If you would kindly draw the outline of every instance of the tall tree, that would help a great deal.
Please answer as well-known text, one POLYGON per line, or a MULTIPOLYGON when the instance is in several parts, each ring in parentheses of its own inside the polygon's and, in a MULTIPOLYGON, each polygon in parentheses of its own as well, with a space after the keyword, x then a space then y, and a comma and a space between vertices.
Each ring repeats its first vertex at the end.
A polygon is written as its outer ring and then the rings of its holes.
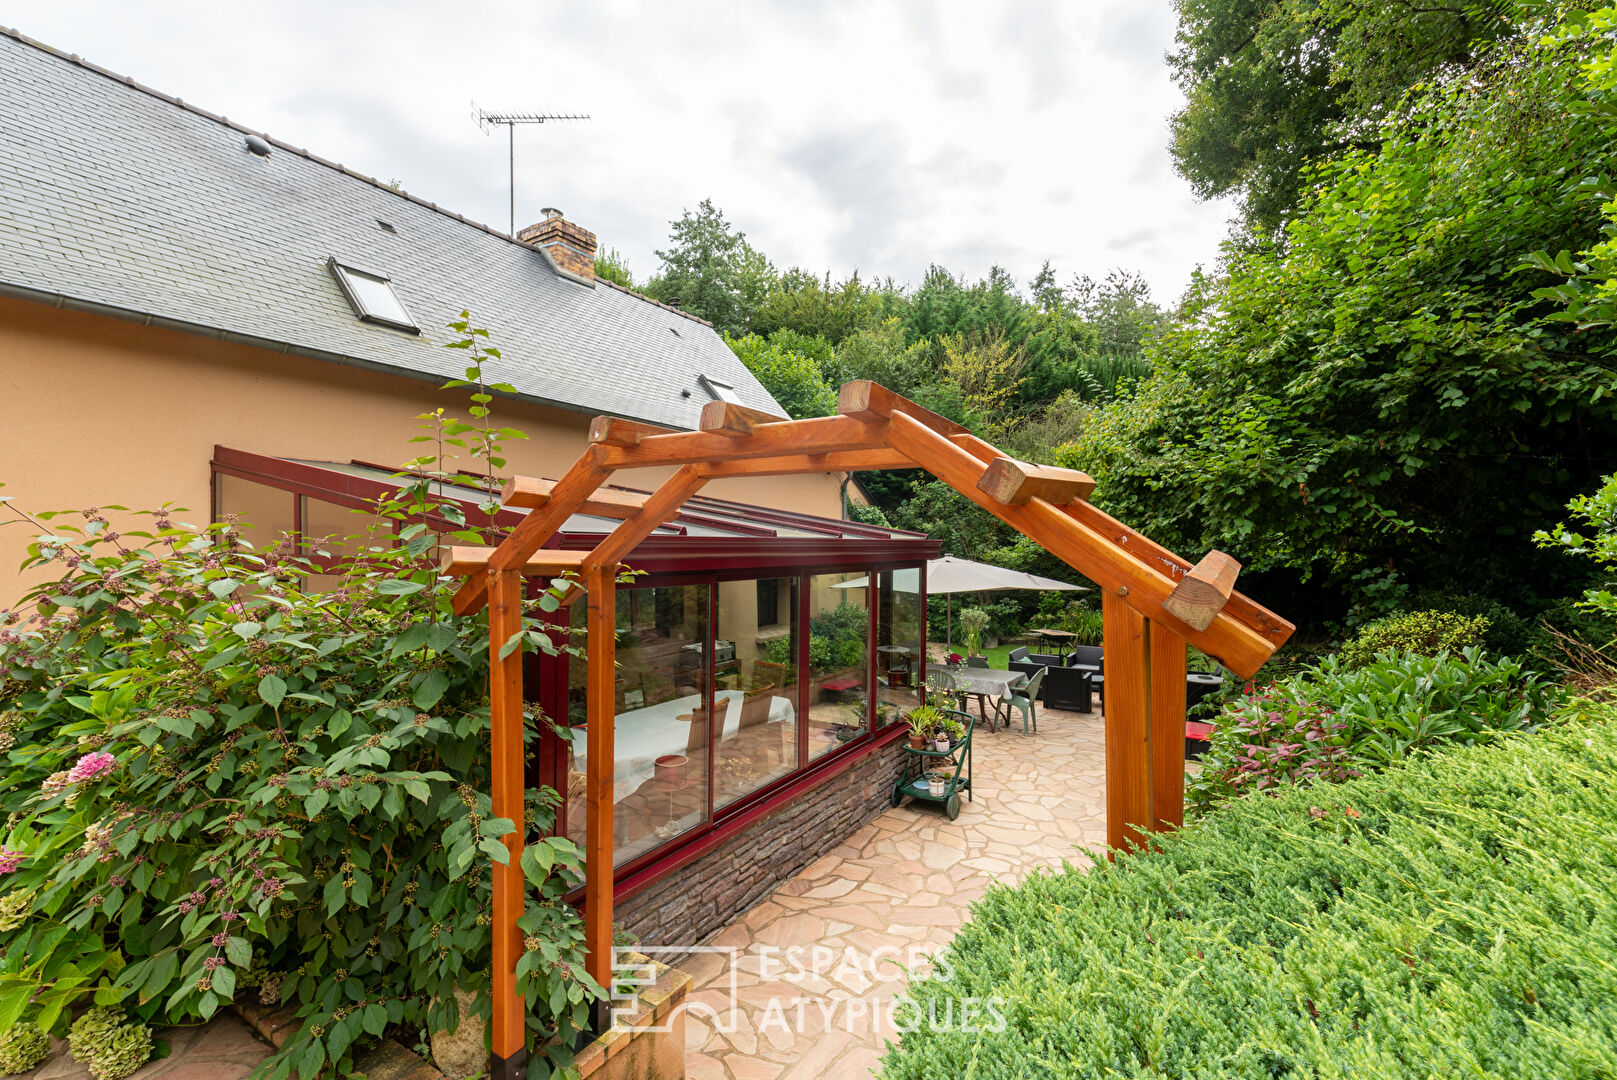
POLYGON ((1068 291, 1067 303, 1095 332, 1097 349, 1102 356, 1138 357, 1146 346, 1168 323, 1167 314, 1152 300, 1149 284, 1141 274, 1114 268, 1099 282, 1086 275, 1077 276, 1068 291))
POLYGON ((678 301, 683 309, 709 321, 723 333, 743 333, 774 282, 774 270, 768 259, 749 244, 743 232, 734 229, 710 199, 703 199, 694 214, 687 209, 679 220, 671 222, 671 248, 655 252, 663 262, 659 274, 646 284, 646 294, 665 302, 678 301))
POLYGON ((1292 215, 1308 162, 1352 148, 1374 147, 1381 124, 1412 84, 1474 62, 1475 44, 1513 33, 1511 0, 1456 0, 1452 3, 1424 3, 1417 0, 1177 0, 1179 26, 1169 63, 1188 103, 1172 118, 1172 151, 1179 171, 1202 198, 1237 194, 1249 228, 1269 233, 1292 215))

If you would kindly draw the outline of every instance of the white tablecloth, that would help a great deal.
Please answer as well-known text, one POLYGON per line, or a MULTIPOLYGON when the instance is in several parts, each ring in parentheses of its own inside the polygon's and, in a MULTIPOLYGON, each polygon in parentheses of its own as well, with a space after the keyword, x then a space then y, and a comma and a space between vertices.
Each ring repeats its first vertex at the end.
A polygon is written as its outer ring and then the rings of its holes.
MULTIPOLYGON (((645 707, 627 711, 617 715, 614 731, 615 768, 614 773, 614 797, 621 798, 631 793, 654 774, 654 760, 661 755, 686 753, 693 721, 679 720, 680 716, 694 711, 702 703, 701 695, 688 695, 645 707)), ((721 739, 732 736, 739 731, 743 693, 739 690, 722 690, 715 693, 716 702, 725 702, 721 739)), ((795 708, 789 698, 777 695, 770 701, 769 722, 792 723, 795 719, 795 708)), ((580 731, 574 743, 576 769, 587 771, 584 733, 580 731)))
POLYGON ((1008 700, 1016 690, 1026 685, 1027 677, 1023 672, 976 668, 965 668, 958 671, 950 671, 957 689, 965 693, 980 694, 1008 700))

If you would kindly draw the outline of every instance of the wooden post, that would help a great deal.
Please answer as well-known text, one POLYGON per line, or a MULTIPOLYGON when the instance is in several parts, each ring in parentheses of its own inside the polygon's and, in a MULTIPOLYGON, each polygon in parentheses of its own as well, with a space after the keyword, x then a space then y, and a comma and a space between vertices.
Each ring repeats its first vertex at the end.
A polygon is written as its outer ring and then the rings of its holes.
POLYGON ((510 864, 493 863, 491 1027, 490 1073, 493 1080, 525 1080, 527 1063, 524 1004, 516 989, 515 969, 523 947, 517 921, 524 913, 525 893, 520 861, 524 840, 523 652, 516 650, 501 658, 502 646, 521 629, 522 582, 520 569, 488 572, 492 806, 493 816, 511 819, 517 828, 504 838, 510 864))
POLYGON ((1113 590, 1108 588, 1102 597, 1104 655, 1106 659, 1104 709, 1107 845, 1118 850, 1144 844, 1141 829, 1148 827, 1151 811, 1150 703, 1151 677, 1150 622, 1113 590))
POLYGON ((1150 649, 1149 745, 1151 758, 1150 827, 1154 832, 1182 826, 1184 809, 1185 725, 1187 694, 1186 640, 1162 626, 1147 620, 1150 649))
POLYGON ((588 567, 584 584, 588 591, 587 628, 588 668, 586 696, 587 712, 587 748, 585 886, 585 938, 588 974, 610 991, 612 977, 614 840, 613 828, 615 689, 615 582, 617 567, 615 563, 588 567))

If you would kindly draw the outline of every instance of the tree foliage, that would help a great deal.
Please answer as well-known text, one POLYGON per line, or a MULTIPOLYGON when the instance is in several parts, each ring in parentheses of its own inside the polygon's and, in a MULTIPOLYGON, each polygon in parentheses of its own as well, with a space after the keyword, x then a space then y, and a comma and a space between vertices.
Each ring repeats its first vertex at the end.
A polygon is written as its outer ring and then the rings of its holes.
POLYGON ((1092 420, 1064 460, 1096 472, 1107 507, 1173 547, 1228 550, 1258 569, 1281 567, 1300 575, 1323 571, 1334 586, 1366 602, 1395 600, 1400 582, 1444 584, 1463 573, 1466 586, 1488 590, 1562 591, 1568 569, 1535 555, 1529 538, 1576 490, 1587 490, 1611 444, 1614 335, 1605 329, 1577 331, 1534 294, 1547 275, 1520 269, 1525 252, 1585 247, 1600 233, 1599 209, 1582 195, 1580 180, 1617 166, 1605 123, 1578 109, 1580 43, 1534 40, 1497 46, 1483 63, 1430 85, 1379 132, 1379 151, 1352 151, 1312 172, 1312 192, 1280 242, 1230 252, 1226 275, 1203 280, 1155 351, 1158 371, 1137 396, 1116 402, 1092 420))
POLYGON ((722 332, 744 332, 770 288, 774 272, 769 260, 748 243, 744 233, 734 229, 710 200, 704 199, 693 214, 689 209, 671 225, 671 247, 656 252, 662 263, 659 273, 645 284, 646 295, 664 302, 678 301, 682 309, 709 321, 722 332))
POLYGON ((1172 119, 1172 151, 1179 171, 1202 197, 1238 194, 1248 226, 1264 234, 1286 221, 1299 201, 1309 164, 1353 148, 1372 149, 1379 143, 1381 122, 1391 115, 1410 86, 1429 77, 1445 77, 1475 61, 1475 44, 1513 32, 1508 0, 1462 0, 1453 4, 1419 4, 1404 0, 1178 0, 1179 27, 1169 65, 1188 102, 1172 119))

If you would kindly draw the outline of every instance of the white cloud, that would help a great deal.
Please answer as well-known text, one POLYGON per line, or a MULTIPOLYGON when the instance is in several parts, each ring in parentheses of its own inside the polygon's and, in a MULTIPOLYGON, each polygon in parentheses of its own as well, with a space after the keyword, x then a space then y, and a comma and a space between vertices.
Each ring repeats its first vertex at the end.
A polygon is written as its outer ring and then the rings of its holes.
POLYGON ((491 109, 589 112, 593 120, 517 130, 517 225, 536 220, 543 205, 556 205, 625 254, 638 277, 652 272, 670 220, 708 196, 778 265, 918 280, 932 261, 975 279, 997 262, 1024 283, 1047 258, 1062 275, 1103 273, 1118 262, 1145 273, 1162 300, 1178 296, 1195 264, 1212 264, 1231 210, 1224 204, 1199 204, 1170 168, 1166 122, 1181 100, 1161 59, 1174 33, 1171 10, 1128 2, 959 4, 823 2, 543 5, 515 2, 450 6, 411 0, 286 0, 275 5, 227 5, 181 0, 158 5, 20 0, 4 17, 26 34, 384 180, 399 179, 410 192, 500 228, 507 224, 506 135, 483 136, 469 116, 470 101, 491 109))

